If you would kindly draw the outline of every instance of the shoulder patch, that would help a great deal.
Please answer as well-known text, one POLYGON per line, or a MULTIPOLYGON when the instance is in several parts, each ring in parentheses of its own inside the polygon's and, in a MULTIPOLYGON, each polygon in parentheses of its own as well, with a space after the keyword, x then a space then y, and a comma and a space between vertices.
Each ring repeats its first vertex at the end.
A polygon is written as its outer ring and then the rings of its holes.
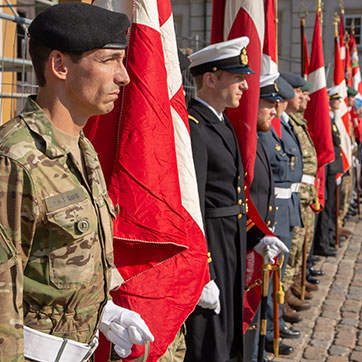
POLYGON ((200 122, 194 117, 190 115, 188 115, 188 118, 197 124, 200 122))

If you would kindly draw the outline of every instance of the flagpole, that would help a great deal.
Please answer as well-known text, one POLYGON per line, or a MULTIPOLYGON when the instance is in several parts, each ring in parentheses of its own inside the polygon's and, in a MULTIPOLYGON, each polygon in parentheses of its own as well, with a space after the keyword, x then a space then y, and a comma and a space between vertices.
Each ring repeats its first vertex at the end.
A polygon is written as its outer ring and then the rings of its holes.
POLYGON ((320 31, 322 37, 322 27, 323 23, 322 8, 322 0, 316 0, 316 12, 317 14, 320 13, 320 16, 318 17, 320 25, 320 31))
POLYGON ((304 17, 301 17, 300 21, 300 25, 301 45, 301 77, 305 78, 304 77, 305 62, 304 45, 304 37, 305 25, 305 21, 304 17))
POLYGON ((275 4, 274 2, 275 8, 275 19, 276 37, 276 55, 275 53, 276 59, 275 57, 277 65, 278 63, 278 25, 279 21, 278 16, 278 0, 275 0, 275 4))
MULTIPOLYGON (((278 270, 274 270, 273 277, 273 284, 272 282, 273 288, 273 348, 274 354, 277 358, 279 355, 279 337, 280 339, 279 330, 279 305, 281 301, 279 291, 281 288, 280 269, 276 269, 278 270)), ((278 0, 275 0, 274 7, 275 5, 275 17, 276 39, 276 62, 278 65, 278 21, 279 23, 278 14, 278 0)))
POLYGON ((301 50, 301 77, 303 77, 304 79, 305 73, 304 74, 305 69, 305 59, 304 44, 305 24, 305 19, 308 15, 308 13, 304 3, 304 1, 303 0, 300 4, 299 11, 300 22, 301 50), (303 9, 304 10, 304 14, 302 14, 303 9))

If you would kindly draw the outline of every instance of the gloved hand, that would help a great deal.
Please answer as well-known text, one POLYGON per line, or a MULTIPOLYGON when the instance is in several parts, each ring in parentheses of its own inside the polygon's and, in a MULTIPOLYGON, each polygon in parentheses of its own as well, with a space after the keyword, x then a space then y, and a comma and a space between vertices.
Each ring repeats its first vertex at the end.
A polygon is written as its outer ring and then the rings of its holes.
POLYGON ((353 168, 355 168, 359 165, 359 161, 357 157, 353 155, 352 156, 352 164, 353 168))
POLYGON ((336 185, 339 186, 340 185, 342 181, 342 177, 341 176, 337 178, 336 181, 336 185))
POLYGON ((109 299, 104 309, 104 313, 100 325, 100 330, 108 340, 114 344, 116 353, 121 357, 126 357, 131 353, 131 349, 133 344, 143 345, 147 341, 153 341, 154 338, 149 329, 139 314, 125 308, 116 305, 109 299))
POLYGON ((206 284, 203 290, 200 298, 198 304, 201 307, 205 309, 212 309, 217 314, 221 313, 220 312, 220 301, 219 299, 220 291, 216 284, 212 279, 211 281, 206 284))
POLYGON ((289 250, 281 240, 276 237, 267 235, 262 238, 254 248, 255 251, 261 255, 264 256, 264 250, 266 250, 266 257, 268 258, 269 262, 273 264, 274 262, 274 258, 279 255, 281 251, 286 252, 284 253, 289 252, 289 250))

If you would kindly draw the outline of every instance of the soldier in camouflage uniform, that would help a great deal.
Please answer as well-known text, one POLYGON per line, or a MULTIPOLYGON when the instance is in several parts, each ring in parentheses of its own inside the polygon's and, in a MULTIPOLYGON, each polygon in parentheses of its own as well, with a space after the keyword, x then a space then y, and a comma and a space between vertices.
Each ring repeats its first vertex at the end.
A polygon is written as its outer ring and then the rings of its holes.
MULTIPOLYGON (((120 87, 130 81, 122 62, 126 44, 126 33, 129 23, 125 15, 80 3, 68 3, 48 8, 35 19, 29 29, 31 54, 39 84, 39 94, 29 98, 21 114, 0 127, 0 362, 32 360, 53 361, 58 359, 77 362, 88 360, 97 345, 98 327, 116 345, 115 351, 122 356, 129 354, 133 343, 143 343, 154 338, 138 314, 113 304, 109 295, 113 267, 112 220, 115 216, 113 206, 108 194, 96 152, 81 130, 90 116, 110 112, 120 87), (67 147, 75 140, 76 148, 67 147), (71 55, 77 49, 76 59, 71 55), (67 145, 58 140, 66 139, 67 145)), ((119 285, 122 279, 118 273, 118 280, 112 279, 112 284, 119 285)))
MULTIPOLYGON (((310 83, 302 88, 304 96, 304 102, 302 102, 299 112, 289 114, 291 124, 298 137, 302 149, 303 165, 303 175, 301 184, 299 190, 301 201, 301 210, 304 227, 295 227, 292 244, 290 251, 288 262, 284 276, 284 287, 286 291, 293 284, 293 278, 299 271, 302 261, 302 250, 305 237, 307 237, 308 243, 308 251, 311 247, 314 233, 315 214, 310 206, 315 202, 316 194, 316 190, 314 186, 315 179, 317 172, 317 154, 312 140, 307 129, 307 122, 303 117, 303 113, 310 99, 308 93, 310 87, 310 83)), ((294 285, 294 290, 297 294, 298 286, 294 285)))
MULTIPOLYGON (((350 204, 353 187, 353 174, 354 168, 352 164, 351 166, 342 177, 341 191, 341 195, 339 211, 338 219, 339 231, 340 236, 349 236, 350 232, 342 228, 343 227, 344 219, 348 211, 350 204)), ((351 141, 353 157, 357 157, 357 149, 358 149, 354 132, 354 128, 352 123, 352 119, 349 110, 348 114, 349 118, 349 132, 351 141)), ((358 92, 352 87, 348 87, 348 103, 349 107, 353 107, 354 97, 358 92)))

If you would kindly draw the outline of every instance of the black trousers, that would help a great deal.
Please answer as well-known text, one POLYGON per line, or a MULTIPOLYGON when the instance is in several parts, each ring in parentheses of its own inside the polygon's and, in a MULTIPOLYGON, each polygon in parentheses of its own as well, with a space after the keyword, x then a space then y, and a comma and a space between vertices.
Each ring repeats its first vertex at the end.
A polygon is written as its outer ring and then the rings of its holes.
POLYGON ((315 251, 326 251, 330 244, 329 230, 330 220, 334 217, 333 212, 335 208, 336 194, 336 174, 328 174, 326 178, 327 198, 325 202, 325 206, 321 213, 318 215, 318 219, 315 232, 314 245, 315 251))

